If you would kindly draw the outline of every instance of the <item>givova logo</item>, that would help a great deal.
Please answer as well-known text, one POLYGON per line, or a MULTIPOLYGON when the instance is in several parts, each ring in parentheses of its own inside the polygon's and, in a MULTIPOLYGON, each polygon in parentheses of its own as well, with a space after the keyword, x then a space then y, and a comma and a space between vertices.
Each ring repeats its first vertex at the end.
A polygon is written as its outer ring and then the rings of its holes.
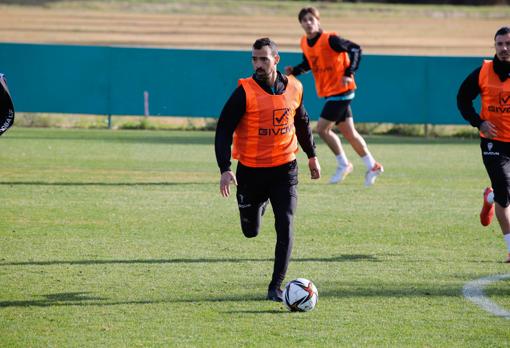
POLYGON ((495 103, 493 103, 497 105, 488 105, 487 110, 490 112, 502 114, 506 114, 510 113, 510 91, 504 91, 499 93, 499 106, 495 103))
POLYGON ((510 91, 503 91, 505 92, 500 92, 499 97, 499 99, 500 105, 505 106, 510 106, 510 91))
POLYGON ((285 109, 279 109, 273 110, 273 126, 286 126, 289 122, 289 114, 290 110, 287 108, 283 108, 285 109))
POLYGON ((259 136, 277 136, 284 135, 291 132, 293 128, 293 124, 289 124, 290 108, 284 108, 280 109, 273 110, 273 128, 259 128, 258 132, 259 136))

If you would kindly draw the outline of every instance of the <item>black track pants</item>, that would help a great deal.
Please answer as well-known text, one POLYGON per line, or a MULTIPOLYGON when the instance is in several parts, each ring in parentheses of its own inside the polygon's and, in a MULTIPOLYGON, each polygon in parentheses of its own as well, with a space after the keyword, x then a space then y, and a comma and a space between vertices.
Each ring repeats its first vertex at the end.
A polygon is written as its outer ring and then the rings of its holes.
POLYGON ((258 235, 262 216, 269 200, 273 209, 275 219, 276 241, 274 266, 272 278, 269 288, 280 287, 286 275, 293 244, 293 219, 297 204, 297 182, 298 170, 296 160, 278 167, 264 168, 255 168, 247 167, 239 163, 237 168, 236 175, 238 183, 237 190, 237 198, 240 214, 242 232, 248 239, 258 235))

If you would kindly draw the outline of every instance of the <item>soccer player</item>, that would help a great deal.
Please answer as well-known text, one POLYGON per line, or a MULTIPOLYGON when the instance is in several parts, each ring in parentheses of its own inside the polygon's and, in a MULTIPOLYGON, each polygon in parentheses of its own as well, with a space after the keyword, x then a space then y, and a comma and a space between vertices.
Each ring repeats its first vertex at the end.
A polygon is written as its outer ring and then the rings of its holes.
POLYGON ((463 117, 474 127, 478 128, 480 132, 482 159, 491 182, 491 187, 486 188, 483 195, 483 205, 480 215, 481 225, 488 226, 491 222, 495 211, 508 250, 508 255, 505 262, 510 264, 510 126, 510 27, 502 27, 495 33, 495 57, 491 60, 486 60, 465 79, 461 85, 457 97, 457 105, 463 117), (481 98, 481 110, 478 114, 473 105, 473 101, 479 94, 481 98))
POLYGON ((8 128, 11 127, 14 121, 14 115, 15 117, 14 109, 11 97, 8 89, 6 79, 5 81, 4 75, 0 73, 0 135, 7 131, 8 128))
POLYGON ((220 193, 224 198, 230 195, 230 184, 237 185, 237 198, 242 232, 248 239, 258 236, 262 216, 268 203, 271 203, 275 218, 276 240, 274 267, 271 281, 268 287, 267 300, 282 301, 281 285, 286 275, 293 244, 293 220, 297 203, 298 168, 295 154, 298 150, 298 141, 308 158, 308 164, 312 179, 320 179, 320 167, 315 151, 315 145, 309 122, 308 115, 302 102, 303 92, 301 83, 295 78, 283 75, 276 69, 280 59, 276 45, 270 38, 262 38, 255 41, 252 48, 252 63, 254 74, 250 77, 238 80, 238 85, 224 106, 218 121, 215 138, 215 154, 221 174, 220 183, 220 193), (231 169, 231 154, 238 162, 235 175, 231 169))
POLYGON ((336 157, 337 163, 337 168, 329 183, 338 183, 343 181, 348 174, 352 172, 353 166, 346 156, 339 138, 332 130, 335 125, 348 142, 362 159, 366 167, 365 186, 372 186, 376 179, 384 170, 382 165, 375 160, 369 151, 366 143, 362 136, 358 133, 354 125, 350 104, 355 95, 355 88, 354 73, 357 69, 361 59, 361 49, 359 45, 344 39, 331 32, 324 32, 321 27, 319 11, 312 7, 306 7, 299 12, 298 19, 305 33, 301 40, 301 48, 303 52, 303 60, 299 65, 292 67, 288 65, 285 69, 286 74, 297 76, 311 70, 314 77, 318 96, 325 99, 325 103, 317 125, 317 131, 336 157))

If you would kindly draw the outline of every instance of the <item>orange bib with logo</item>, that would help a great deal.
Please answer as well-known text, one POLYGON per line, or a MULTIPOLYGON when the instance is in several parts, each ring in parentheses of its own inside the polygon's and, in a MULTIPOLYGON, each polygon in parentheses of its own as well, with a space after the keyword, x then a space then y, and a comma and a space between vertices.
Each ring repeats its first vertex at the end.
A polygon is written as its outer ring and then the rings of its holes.
MULTIPOLYGON (((481 102, 481 109, 480 116, 482 120, 490 121, 496 127, 497 135, 494 139, 505 142, 510 142, 510 78, 503 83, 494 71, 493 66, 493 61, 486 60, 483 64, 480 72, 479 79, 481 102)), ((484 135, 480 133, 480 136, 484 137, 484 135)))
POLYGON ((253 78, 240 79, 239 83, 244 89, 246 96, 246 111, 234 132, 233 145, 233 157, 247 167, 275 167, 290 162, 296 158, 295 154, 298 150, 297 139, 295 134, 294 119, 296 110, 301 104, 303 91, 301 83, 294 76, 289 76, 285 92, 280 95, 271 95, 261 88, 253 78))
POLYGON ((319 97, 327 97, 340 94, 356 88, 354 80, 347 86, 342 83, 342 79, 346 70, 350 65, 350 60, 347 52, 336 52, 330 46, 329 41, 329 37, 337 33, 323 32, 313 47, 308 46, 306 35, 301 38, 301 48, 310 66, 314 77, 317 93, 319 97))

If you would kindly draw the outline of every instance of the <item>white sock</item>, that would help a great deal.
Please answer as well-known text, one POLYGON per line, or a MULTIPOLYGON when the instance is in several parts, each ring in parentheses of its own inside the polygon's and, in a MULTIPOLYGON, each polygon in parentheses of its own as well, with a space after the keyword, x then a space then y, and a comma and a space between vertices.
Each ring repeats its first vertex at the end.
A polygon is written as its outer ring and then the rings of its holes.
POLYGON ((505 236, 504 234, 504 238, 506 242, 507 246, 508 253, 510 254, 510 234, 506 234, 505 236))
POLYGON ((374 166, 376 162, 375 161, 375 160, 370 153, 366 153, 368 154, 361 158, 362 159, 366 166, 368 170, 371 170, 374 166))
POLYGON ((339 167, 344 167, 348 166, 349 161, 348 160, 345 154, 346 153, 342 153, 338 155, 337 154, 336 159, 339 167))

